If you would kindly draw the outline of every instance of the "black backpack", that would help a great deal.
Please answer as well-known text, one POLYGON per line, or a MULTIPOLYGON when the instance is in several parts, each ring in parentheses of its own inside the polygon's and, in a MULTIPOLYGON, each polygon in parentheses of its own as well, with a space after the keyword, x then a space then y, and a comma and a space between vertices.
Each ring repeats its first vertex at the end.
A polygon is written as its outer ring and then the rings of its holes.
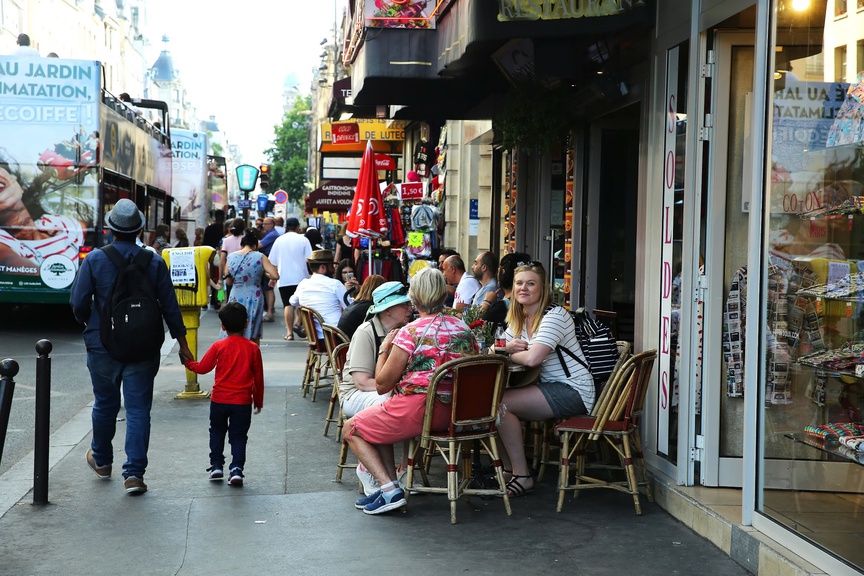
POLYGON ((125 259, 114 246, 108 245, 101 249, 117 269, 117 275, 104 303, 100 316, 100 335, 103 346, 115 360, 122 362, 136 362, 149 359, 158 353, 164 341, 164 332, 161 308, 154 289, 149 280, 147 271, 154 253, 142 248, 131 261, 125 259))
MULTIPOLYGON (((588 364, 572 351, 560 345, 556 346, 556 351, 565 374, 570 378, 570 372, 563 357, 564 352, 588 370, 594 379, 596 392, 599 392, 612 373, 619 358, 617 343, 613 336, 609 327, 591 317, 589 313, 582 308, 568 311, 574 323, 576 335, 588 364)), ((546 311, 552 309, 551 305, 546 311)))

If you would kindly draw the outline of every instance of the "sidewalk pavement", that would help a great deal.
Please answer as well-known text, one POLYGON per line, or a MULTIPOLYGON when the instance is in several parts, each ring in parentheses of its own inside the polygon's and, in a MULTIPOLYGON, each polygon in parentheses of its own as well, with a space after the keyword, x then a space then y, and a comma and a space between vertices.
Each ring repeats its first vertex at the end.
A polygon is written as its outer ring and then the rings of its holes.
MULTIPOLYGON (((301 397, 300 386, 307 347, 305 342, 284 342, 280 313, 275 323, 264 325, 265 402, 261 414, 254 416, 249 436, 245 484, 241 489, 207 480, 209 400, 177 400, 173 397, 184 389, 185 373, 174 348, 168 342, 155 386, 146 494, 132 496, 124 493, 121 472, 125 426, 122 410, 116 433, 114 474, 109 482, 97 479, 84 460, 90 441, 90 407, 52 435, 48 506, 32 505, 32 453, 0 477, 0 575, 70 574, 111 575, 119 573, 156 575, 269 574, 327 575, 341 573, 380 575, 387 572, 427 575, 451 573, 498 574, 658 575, 681 574, 743 575, 749 573, 722 551, 643 498, 643 516, 636 516, 629 496, 608 490, 592 491, 566 503, 563 513, 556 513, 555 473, 548 473, 532 495, 512 500, 513 517, 507 517, 501 500, 476 498, 458 503, 458 525, 450 525, 447 497, 438 495, 414 495, 406 508, 380 516, 367 516, 352 506, 359 494, 355 475, 345 470, 343 483, 334 482, 339 448, 333 426, 328 438, 322 434, 330 393, 323 389, 315 403, 301 397)), ((202 312, 198 356, 217 338, 219 322, 216 311, 202 312)), ((213 374, 198 377, 203 390, 210 390, 213 374)), ((60 377, 63 369, 54 362, 54 378, 60 377)))

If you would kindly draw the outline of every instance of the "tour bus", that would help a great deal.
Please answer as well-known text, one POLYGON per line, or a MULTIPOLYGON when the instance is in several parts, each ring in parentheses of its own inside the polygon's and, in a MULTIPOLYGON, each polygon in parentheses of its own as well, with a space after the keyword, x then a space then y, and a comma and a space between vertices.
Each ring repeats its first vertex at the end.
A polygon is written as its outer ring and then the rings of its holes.
POLYGON ((104 216, 120 198, 131 198, 145 215, 144 241, 149 243, 158 224, 171 224, 172 151, 166 103, 147 100, 124 102, 106 90, 102 68, 98 61, 0 56, 0 303, 68 303, 69 292, 79 265, 89 252, 111 242, 111 233, 104 225, 104 216), (146 119, 146 114, 154 114, 154 123, 146 119))

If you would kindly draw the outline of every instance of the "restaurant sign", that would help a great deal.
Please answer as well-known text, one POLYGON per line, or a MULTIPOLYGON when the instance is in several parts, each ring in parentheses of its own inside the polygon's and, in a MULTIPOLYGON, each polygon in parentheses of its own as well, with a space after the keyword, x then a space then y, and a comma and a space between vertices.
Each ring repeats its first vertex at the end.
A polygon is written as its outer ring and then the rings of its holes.
POLYGON ((611 16, 623 13, 631 10, 645 7, 645 0, 498 0, 499 4, 498 21, 505 21, 575 19, 579 18, 611 16))
POLYGON ((320 187, 310 193, 305 200, 306 213, 310 213, 314 210, 336 212, 347 212, 350 210, 356 186, 356 181, 352 180, 330 180, 322 183, 320 187))
POLYGON ((405 137, 404 122, 379 119, 365 119, 354 122, 326 123, 321 123, 322 141, 336 142, 333 135, 334 130, 345 130, 344 126, 351 125, 357 127, 350 130, 356 130, 359 137, 359 141, 374 140, 372 141, 403 141, 405 137))

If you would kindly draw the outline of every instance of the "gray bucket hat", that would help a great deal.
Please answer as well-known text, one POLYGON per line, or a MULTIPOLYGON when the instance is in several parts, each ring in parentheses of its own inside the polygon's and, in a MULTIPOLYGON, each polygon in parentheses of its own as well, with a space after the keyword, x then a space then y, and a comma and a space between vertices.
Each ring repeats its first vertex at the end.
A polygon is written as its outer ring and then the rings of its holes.
POLYGON ((111 211, 105 216, 105 223, 106 227, 113 231, 123 233, 136 233, 144 227, 144 215, 130 199, 121 199, 116 203, 111 211))

